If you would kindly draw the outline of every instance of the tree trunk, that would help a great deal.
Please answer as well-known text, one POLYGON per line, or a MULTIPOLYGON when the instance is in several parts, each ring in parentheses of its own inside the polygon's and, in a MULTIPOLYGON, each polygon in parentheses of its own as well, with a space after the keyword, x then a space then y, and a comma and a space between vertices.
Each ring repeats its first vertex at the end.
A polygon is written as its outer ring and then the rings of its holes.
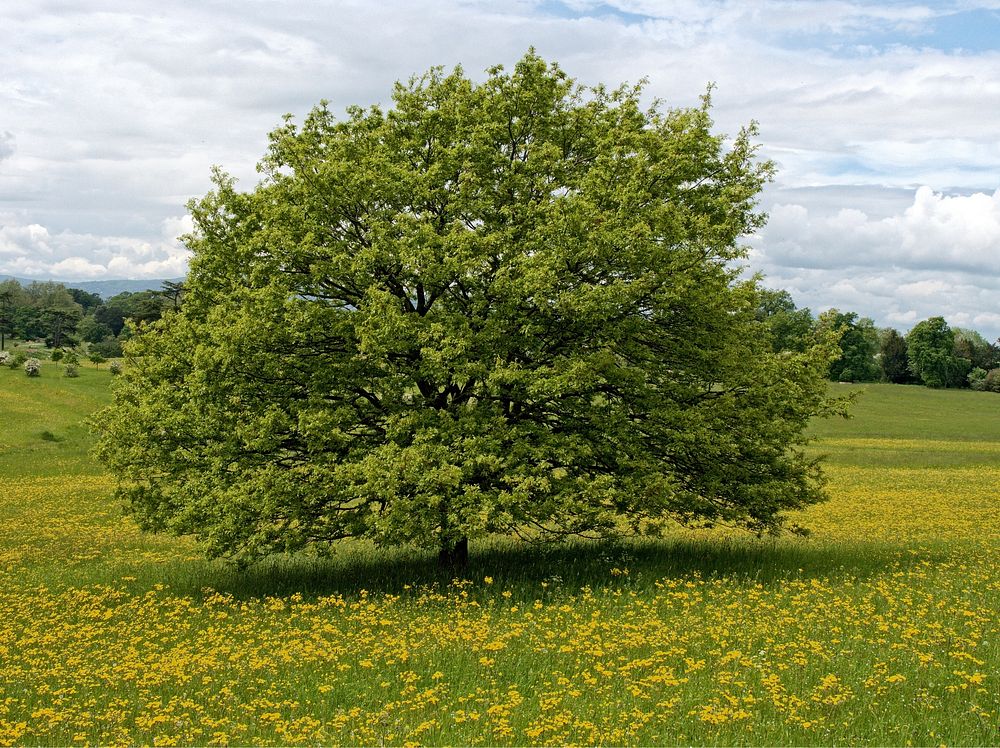
POLYGON ((443 568, 463 568, 467 566, 468 562, 468 539, 463 537, 452 545, 445 545, 443 544, 439 552, 439 566, 443 568))

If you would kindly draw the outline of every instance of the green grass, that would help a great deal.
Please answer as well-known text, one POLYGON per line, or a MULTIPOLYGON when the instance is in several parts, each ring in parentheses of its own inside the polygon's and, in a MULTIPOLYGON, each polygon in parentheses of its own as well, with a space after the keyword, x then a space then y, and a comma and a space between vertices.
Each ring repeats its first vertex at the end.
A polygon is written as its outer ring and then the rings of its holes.
POLYGON ((558 744, 996 744, 1000 658, 1000 522, 1000 395, 876 385, 865 387, 851 419, 815 423, 816 451, 827 453, 831 500, 794 518, 814 530, 808 538, 759 539, 726 532, 681 533, 661 541, 529 548, 503 539, 474 546, 471 565, 461 580, 439 570, 430 554, 351 544, 331 558, 277 558, 243 571, 203 559, 191 540, 142 535, 109 499, 111 481, 90 458, 85 418, 108 399, 109 372, 84 365, 78 379, 65 379, 57 365, 45 361, 41 378, 0 368, 0 687, 0 744, 141 743, 558 744))

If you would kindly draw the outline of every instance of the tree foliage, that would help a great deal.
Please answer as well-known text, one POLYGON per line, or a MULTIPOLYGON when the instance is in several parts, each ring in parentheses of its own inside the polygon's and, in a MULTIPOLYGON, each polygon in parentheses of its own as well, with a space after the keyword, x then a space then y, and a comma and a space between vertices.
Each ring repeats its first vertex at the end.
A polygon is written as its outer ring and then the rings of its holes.
POLYGON ((970 360, 954 355, 955 343, 955 333, 942 317, 933 317, 916 324, 906 336, 910 370, 927 386, 937 388, 963 386, 972 367, 970 360))
POLYGON ((756 313, 757 318, 766 324, 772 336, 772 347, 774 351, 791 351, 804 352, 815 342, 813 334, 815 322, 809 308, 797 308, 791 295, 787 291, 761 288, 756 313))
POLYGON ((531 53, 509 73, 496 67, 482 84, 437 70, 394 88, 391 109, 354 107, 340 120, 321 104, 298 126, 289 119, 271 134, 260 186, 242 193, 225 174, 215 173, 215 191, 190 206, 196 228, 187 241, 194 254, 182 308, 139 332, 127 345, 128 366, 116 382, 114 404, 98 417, 99 454, 119 478, 119 493, 145 528, 198 534, 211 553, 243 559, 354 537, 440 549, 446 559, 469 539, 497 532, 541 538, 656 530, 666 522, 729 523, 762 532, 780 528, 784 513, 822 498, 818 466, 799 449, 808 419, 831 408, 823 380, 831 351, 830 341, 799 354, 773 354, 766 330, 756 318, 757 288, 737 280, 741 237, 762 224, 754 202, 772 167, 755 160, 750 128, 729 142, 712 132, 709 105, 683 110, 643 109, 637 87, 584 89, 531 53))
POLYGON ((901 384, 911 383, 916 381, 909 367, 906 340, 898 331, 892 328, 887 328, 879 331, 879 363, 882 373, 882 378, 885 382, 901 384))
POLYGON ((876 358, 879 348, 878 333, 872 320, 868 318, 859 318, 855 312, 844 313, 836 309, 830 309, 820 315, 818 323, 821 328, 837 332, 839 336, 839 355, 831 362, 828 374, 829 378, 834 381, 866 382, 879 380, 881 374, 876 358))

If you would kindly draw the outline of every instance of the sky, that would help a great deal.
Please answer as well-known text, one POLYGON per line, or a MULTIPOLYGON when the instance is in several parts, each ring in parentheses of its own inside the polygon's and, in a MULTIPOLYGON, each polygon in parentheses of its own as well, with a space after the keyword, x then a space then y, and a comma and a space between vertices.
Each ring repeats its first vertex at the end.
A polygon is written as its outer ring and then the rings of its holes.
POLYGON ((992 341, 1000 337, 1000 1, 918 2, 646 0, 402 0, 343 2, 336 0, 24 0, 0 4, 0 275, 69 281, 183 276, 190 255, 177 238, 192 227, 184 204, 208 191, 211 165, 219 165, 250 190, 270 132, 287 112, 299 119, 323 98, 338 112, 353 104, 387 103, 393 82, 438 66, 460 65, 475 79, 493 64, 512 65, 531 46, 584 84, 648 81, 646 93, 670 106, 692 106, 712 82, 716 131, 732 134, 751 121, 759 122, 759 153, 777 164, 776 177, 760 197, 769 222, 747 244, 747 272, 761 272, 766 286, 783 289, 815 313, 834 306, 904 331, 920 320, 941 314, 952 325, 976 329, 992 341))

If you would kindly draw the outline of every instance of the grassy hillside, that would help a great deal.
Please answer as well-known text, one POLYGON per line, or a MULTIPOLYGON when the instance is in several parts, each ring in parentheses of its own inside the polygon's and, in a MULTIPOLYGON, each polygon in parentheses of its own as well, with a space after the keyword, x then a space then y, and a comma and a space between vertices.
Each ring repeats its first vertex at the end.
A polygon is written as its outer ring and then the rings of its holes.
POLYGON ((202 744, 568 744, 996 744, 1000 702, 1000 522, 1000 395, 886 386, 866 387, 851 420, 815 424, 816 451, 828 453, 831 500, 794 518, 813 530, 807 538, 758 539, 724 531, 675 534, 663 541, 539 550, 502 542, 477 547, 465 578, 451 579, 422 554, 353 545, 332 559, 284 558, 243 572, 201 558, 189 540, 143 536, 108 499, 111 481, 89 458, 84 418, 107 397, 108 372, 85 367, 78 379, 65 379, 48 361, 39 380, 0 368, 0 640, 0 745, 111 743, 202 744))

